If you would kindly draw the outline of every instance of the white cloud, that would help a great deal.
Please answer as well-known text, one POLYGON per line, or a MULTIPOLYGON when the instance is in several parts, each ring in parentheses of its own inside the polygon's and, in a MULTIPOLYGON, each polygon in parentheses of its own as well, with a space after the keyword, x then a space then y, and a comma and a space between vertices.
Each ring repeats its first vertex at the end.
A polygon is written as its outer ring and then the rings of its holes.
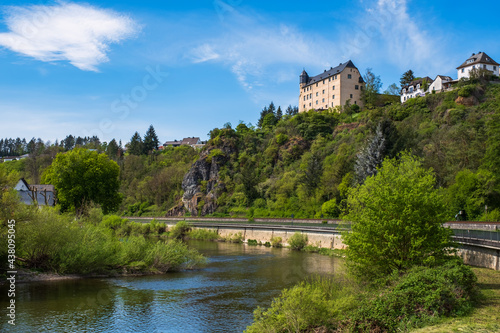
POLYGON ((340 55, 332 40, 327 40, 317 35, 306 35, 298 31, 292 26, 284 24, 275 24, 233 11, 230 15, 225 17, 223 24, 225 28, 223 33, 216 38, 210 37, 210 39, 200 41, 197 46, 191 49, 189 58, 194 63, 200 63, 214 61, 224 64, 233 72, 239 82, 246 90, 250 91, 269 83, 281 82, 292 79, 299 79, 297 69, 306 66, 324 68, 331 66, 329 61, 339 59, 340 55), (292 76, 274 75, 282 72, 293 73, 292 76))
POLYGON ((369 59, 388 62, 401 69, 413 68, 424 72, 423 75, 432 75, 431 72, 440 71, 447 68, 443 55, 446 54, 443 40, 437 32, 429 33, 432 24, 430 18, 425 22, 419 21, 417 17, 411 13, 408 7, 408 0, 378 0, 374 7, 365 8, 366 12, 359 20, 356 31, 346 34, 344 44, 351 54, 369 59))
POLYGON ((0 45, 11 50, 44 62, 66 60, 79 69, 91 71, 97 71, 97 66, 102 63, 108 61, 107 52, 111 43, 117 43, 135 34, 139 29, 138 25, 130 18, 115 12, 86 5, 61 2, 55 5, 49 6, 7 7, 5 11, 6 16, 5 22, 10 32, 0 33, 0 45))

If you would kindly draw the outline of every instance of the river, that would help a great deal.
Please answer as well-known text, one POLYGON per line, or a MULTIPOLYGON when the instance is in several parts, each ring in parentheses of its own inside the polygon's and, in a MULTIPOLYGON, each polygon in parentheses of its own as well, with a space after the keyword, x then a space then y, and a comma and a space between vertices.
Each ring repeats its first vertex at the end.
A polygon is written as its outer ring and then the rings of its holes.
POLYGON ((274 297, 278 296, 283 288, 291 287, 298 282, 314 275, 330 275, 341 269, 342 259, 288 250, 236 244, 209 242, 190 242, 191 246, 195 247, 208 258, 208 264, 200 269, 153 276, 65 280, 27 283, 18 283, 16 287, 16 327, 7 324, 7 286, 1 286, 0 314, 2 318, 0 332, 135 332, 241 332, 252 322, 254 309, 258 306, 268 307, 274 297))

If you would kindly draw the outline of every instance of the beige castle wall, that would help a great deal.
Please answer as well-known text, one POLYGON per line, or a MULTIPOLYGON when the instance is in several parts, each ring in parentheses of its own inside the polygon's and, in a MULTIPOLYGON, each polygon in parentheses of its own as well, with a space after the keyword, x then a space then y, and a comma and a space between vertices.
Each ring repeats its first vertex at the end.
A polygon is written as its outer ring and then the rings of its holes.
POLYGON ((359 104, 362 108, 361 93, 361 86, 364 85, 359 83, 360 72, 354 68, 345 68, 342 72, 306 87, 300 86, 299 103, 299 112, 304 112, 313 109, 326 109, 344 105, 348 99, 351 99, 351 104, 359 104), (304 100, 304 96, 311 95, 313 96, 304 100), (348 78, 349 73, 353 77, 349 80, 348 78), (357 84, 359 89, 354 89, 357 84), (351 93, 354 97, 350 97, 351 93), (306 90, 304 93, 304 87, 306 90))

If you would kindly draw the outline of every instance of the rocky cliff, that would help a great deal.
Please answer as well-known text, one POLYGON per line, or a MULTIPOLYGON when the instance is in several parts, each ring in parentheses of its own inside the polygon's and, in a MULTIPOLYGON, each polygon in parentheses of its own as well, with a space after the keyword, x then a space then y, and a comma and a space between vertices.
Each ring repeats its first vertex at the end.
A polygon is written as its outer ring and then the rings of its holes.
POLYGON ((188 212, 193 216, 205 215, 214 213, 217 207, 217 199, 225 189, 225 187, 219 176, 220 169, 229 159, 231 155, 235 153, 236 149, 230 145, 222 145, 218 147, 211 146, 200 153, 200 158, 194 163, 189 171, 184 177, 182 184, 182 188, 184 192, 181 202, 176 206, 167 212, 167 216, 181 216, 188 212))

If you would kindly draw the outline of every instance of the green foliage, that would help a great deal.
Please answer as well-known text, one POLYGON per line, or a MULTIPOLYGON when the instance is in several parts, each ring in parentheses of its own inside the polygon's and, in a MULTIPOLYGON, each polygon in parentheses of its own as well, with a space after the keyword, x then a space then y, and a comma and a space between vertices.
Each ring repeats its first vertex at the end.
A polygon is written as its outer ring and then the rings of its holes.
POLYGON ((181 240, 185 238, 191 229, 191 227, 187 222, 183 220, 176 223, 176 225, 171 229, 170 234, 170 238, 181 240))
POLYGON ((339 211, 336 199, 332 199, 332 200, 327 201, 322 204, 321 209, 322 214, 327 217, 338 217, 339 215, 339 211))
POLYGON ((44 174, 44 183, 53 184, 57 192, 58 201, 64 210, 74 209, 78 216, 82 215, 90 203, 100 204, 105 214, 116 210, 121 202, 121 197, 118 192, 120 184, 119 181, 119 168, 116 162, 112 161, 105 154, 101 154, 83 148, 79 148, 65 153, 59 153, 51 165, 44 174))
POLYGON ((469 97, 474 91, 476 87, 477 86, 473 84, 469 84, 462 87, 458 90, 458 96, 463 97, 469 97))
POLYGON ((102 226, 109 229, 116 230, 122 227, 123 224, 127 223, 128 220, 127 220, 115 215, 107 215, 102 219, 101 226, 102 226))
POLYGON ((422 167, 422 160, 404 152, 399 159, 386 159, 376 175, 366 179, 365 184, 352 189, 349 194, 348 203, 349 212, 344 218, 352 223, 352 232, 343 233, 343 241, 348 247, 347 253, 348 263, 353 272, 364 279, 378 278, 388 274, 395 270, 404 270, 416 265, 428 264, 441 259, 445 256, 450 245, 450 230, 443 228, 441 224, 446 221, 446 212, 442 197, 435 188, 435 178, 433 172, 422 167))
POLYGON ((248 239, 247 244, 251 246, 255 246, 258 245, 258 241, 253 239, 248 239))
POLYGON ((217 232, 216 230, 209 230, 201 228, 197 228, 199 229, 193 229, 188 232, 186 236, 190 239, 201 240, 211 240, 209 241, 217 240, 221 238, 217 232))
POLYGON ((242 243, 243 241, 243 236, 241 232, 240 232, 233 234, 231 233, 224 237, 223 236, 223 240, 226 242, 235 243, 242 243))
POLYGON ((254 322, 245 332, 311 332, 320 330, 325 331, 358 332, 400 332, 434 322, 440 318, 469 313, 476 294, 476 278, 471 269, 458 260, 449 260, 443 265, 435 268, 415 267, 402 276, 395 275, 383 286, 373 289, 368 289, 362 285, 358 285, 341 277, 334 279, 315 279, 303 282, 289 289, 283 290, 280 296, 274 299, 269 309, 257 308, 254 312, 254 322))
POLYGON ((282 242, 282 238, 280 237, 272 237, 271 240, 271 246, 277 248, 281 248, 283 246, 282 242))
POLYGON ((296 250, 302 250, 307 244, 308 240, 308 236, 305 234, 299 232, 296 232, 288 239, 288 243, 291 249, 296 250))

